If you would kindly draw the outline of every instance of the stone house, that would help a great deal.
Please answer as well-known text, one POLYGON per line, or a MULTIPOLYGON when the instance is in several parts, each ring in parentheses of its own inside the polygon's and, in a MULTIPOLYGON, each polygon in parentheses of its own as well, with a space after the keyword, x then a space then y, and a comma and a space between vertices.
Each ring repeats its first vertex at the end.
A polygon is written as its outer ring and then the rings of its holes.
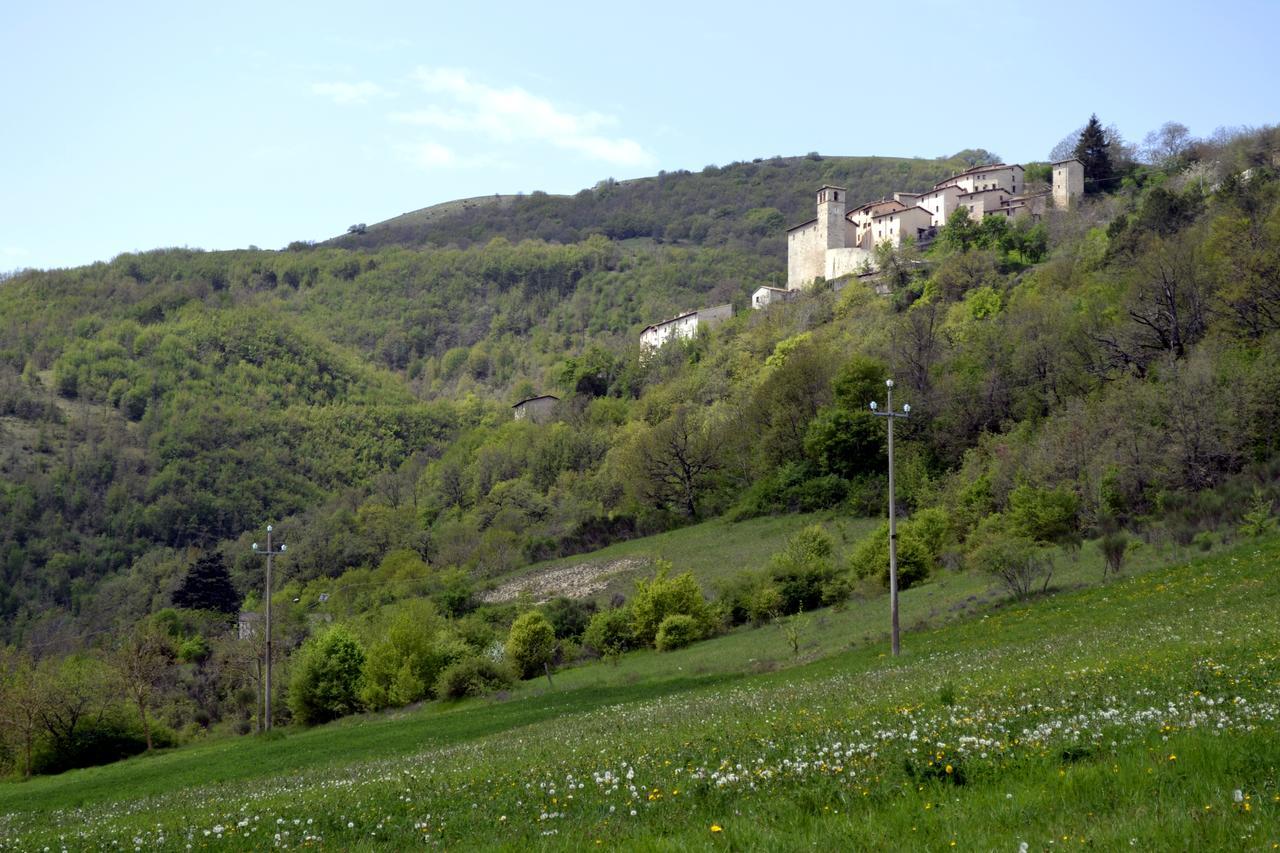
POLYGON ((512 406, 514 420, 528 420, 535 423, 546 423, 554 418, 556 408, 560 401, 558 397, 551 395, 542 395, 521 400, 512 406))
POLYGON ((645 327, 640 336, 641 350, 653 350, 662 346, 670 340, 678 338, 691 339, 696 335, 698 326, 703 323, 709 327, 719 324, 733 315, 732 305, 727 303, 718 306, 682 313, 668 320, 645 327))
POLYGON ((237 629, 237 639, 244 640, 250 639, 256 635, 262 619, 262 614, 254 611, 242 611, 238 614, 237 629))

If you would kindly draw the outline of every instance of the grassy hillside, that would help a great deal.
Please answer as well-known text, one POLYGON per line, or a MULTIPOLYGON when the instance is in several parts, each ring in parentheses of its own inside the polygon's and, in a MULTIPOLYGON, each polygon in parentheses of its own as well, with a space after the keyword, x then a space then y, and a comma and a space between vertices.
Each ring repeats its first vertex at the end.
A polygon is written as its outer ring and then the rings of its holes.
POLYGON ((485 596, 486 600, 511 600, 526 592, 536 600, 560 594, 606 602, 615 594, 629 595, 637 579, 651 575, 654 561, 669 560, 679 571, 691 571, 707 594, 714 594, 719 585, 743 571, 763 571, 772 555, 782 550, 789 536, 811 524, 822 524, 844 547, 864 536, 877 522, 824 512, 780 515, 735 522, 722 518, 621 543, 566 559, 537 562, 493 581, 493 589, 485 596))
MULTIPOLYGON (((991 609, 970 620, 907 635, 903 659, 889 659, 879 641, 772 674, 683 673, 680 655, 667 656, 661 669, 616 669, 621 686, 593 686, 590 667, 550 688, 532 682, 507 701, 477 701, 319 728, 282 739, 192 748, 0 789, 0 845, 27 850, 62 841, 91 848, 128 844, 177 849, 191 843, 249 850, 273 842, 367 848, 429 843, 472 848, 578 849, 595 845, 636 849, 706 847, 800 849, 832 842, 860 848, 914 848, 1045 849, 1082 845, 1105 849, 1267 849, 1280 841, 1280 624, 1274 619, 1280 580, 1280 541, 1272 537, 1206 558, 1134 575, 1109 585, 991 609)), ((723 659, 738 660, 758 632, 746 631, 716 640, 723 659)))

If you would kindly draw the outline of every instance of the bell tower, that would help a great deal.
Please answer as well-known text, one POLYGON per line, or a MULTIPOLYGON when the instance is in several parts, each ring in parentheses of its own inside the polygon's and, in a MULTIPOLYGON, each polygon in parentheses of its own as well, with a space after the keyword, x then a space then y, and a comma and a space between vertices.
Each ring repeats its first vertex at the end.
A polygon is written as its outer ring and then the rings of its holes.
POLYGON ((845 220, 847 201, 847 192, 845 188, 827 185, 820 188, 817 194, 817 212, 818 244, 825 249, 846 248, 847 242, 847 232, 845 220))

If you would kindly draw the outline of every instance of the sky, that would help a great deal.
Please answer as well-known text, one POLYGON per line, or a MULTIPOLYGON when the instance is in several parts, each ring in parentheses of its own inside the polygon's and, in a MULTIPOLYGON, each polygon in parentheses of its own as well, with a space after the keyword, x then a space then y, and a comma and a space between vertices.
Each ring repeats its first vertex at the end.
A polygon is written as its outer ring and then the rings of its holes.
POLYGON ((944 156, 969 147, 987 148, 1013 163, 1039 159, 1093 113, 1133 142, 1171 119, 1203 137, 1222 127, 1280 122, 1280 2, 946 2, 931 0, 826 3, 610 2, 323 2, 7 2, 0 9, 0 271, 73 266, 153 248, 281 248, 293 240, 326 240, 358 222, 372 223, 449 199, 530 191, 575 192, 608 177, 621 179, 782 154, 944 156))

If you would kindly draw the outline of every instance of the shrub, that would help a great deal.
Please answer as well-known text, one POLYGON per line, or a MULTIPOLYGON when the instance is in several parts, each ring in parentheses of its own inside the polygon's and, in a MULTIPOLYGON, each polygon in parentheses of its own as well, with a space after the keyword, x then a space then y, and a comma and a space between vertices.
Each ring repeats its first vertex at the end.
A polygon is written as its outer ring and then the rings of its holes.
POLYGON ((365 655, 357 640, 343 626, 336 626, 308 641, 301 649, 290 685, 288 703, 296 720, 303 725, 313 725, 329 721, 361 710, 362 704, 358 695, 365 655))
POLYGON ((788 541, 785 549, 771 557, 769 575, 780 596, 782 613, 789 614, 818 607, 822 604, 824 587, 836 577, 833 558, 834 544, 829 534, 820 525, 813 525, 794 534, 788 541))
POLYGON ((665 618, 660 625, 656 637, 655 646, 660 651, 669 651, 685 647, 701 638, 701 629, 693 617, 683 614, 673 614, 665 618))
POLYGON ((363 682, 360 692, 361 699, 369 707, 375 709, 405 705, 431 697, 440 671, 465 653, 465 645, 445 625, 430 602, 420 599, 403 602, 393 609, 382 630, 383 638, 370 647, 363 669, 363 682))
MULTIPOLYGON (((147 748, 146 737, 136 723, 120 714, 108 713, 81 723, 69 739, 44 739, 32 758, 32 772, 39 774, 53 774, 72 769, 103 765, 145 752, 147 748)), ((176 745, 176 738, 172 731, 162 726, 152 724, 152 748, 164 748, 176 745)))
POLYGON ((970 548, 967 558, 970 568, 984 571, 997 577, 1012 594, 1020 598, 1028 597, 1036 583, 1042 578, 1046 588, 1052 572, 1052 563, 1041 554, 1035 542, 1025 536, 1010 532, 1004 526, 1004 519, 997 514, 984 521, 970 538, 970 548))
POLYGON ((561 596, 552 600, 543 606, 543 611, 552 626, 558 639, 580 641, 597 607, 594 601, 576 600, 561 596))
POLYGON ((556 634, 551 624, 540 611, 530 610, 518 617, 512 625, 505 647, 505 656, 521 678, 529 678, 541 674, 552 661, 556 648, 556 634))
POLYGON ((1105 534, 1100 541, 1100 549, 1104 558, 1104 581, 1108 573, 1117 575, 1122 569, 1129 543, 1129 539, 1124 532, 1116 530, 1105 534))
POLYGON ((652 579, 637 581, 635 594, 630 607, 633 636, 638 644, 651 645, 655 642, 658 629, 663 620, 670 615, 683 614, 692 617, 701 630, 700 636, 707 636, 713 631, 716 621, 715 612, 703 596, 701 590, 689 571, 670 577, 671 564, 664 561, 658 561, 658 571, 652 579))
POLYGON ((1008 522, 1012 531, 1033 541, 1049 544, 1067 544, 1078 537, 1078 497, 1069 488, 1039 489, 1026 485, 1020 485, 1012 491, 1009 497, 1008 522))
POLYGON ((1265 494, 1261 488, 1255 485, 1248 510, 1243 516, 1239 531, 1242 535, 1254 537, 1263 535, 1276 528, 1276 520, 1272 511, 1272 502, 1265 494))
POLYGON ((630 610, 625 608, 615 608, 598 612, 592 617, 584 634, 584 644, 605 656, 615 656, 635 647, 630 610))
POLYGON ((469 696, 482 696, 511 686, 513 679, 512 671, 503 664, 488 657, 479 655, 469 655, 449 665, 442 670, 434 686, 436 695, 445 698, 457 699, 469 696))
MULTIPOLYGON (((889 582, 888 522, 884 522, 872 533, 859 542, 850 556, 850 569, 859 578, 877 576, 886 588, 889 582)), ((898 584, 901 591, 918 584, 927 578, 932 568, 932 558, 918 537, 910 534, 909 529, 899 525, 897 552, 898 584)))

